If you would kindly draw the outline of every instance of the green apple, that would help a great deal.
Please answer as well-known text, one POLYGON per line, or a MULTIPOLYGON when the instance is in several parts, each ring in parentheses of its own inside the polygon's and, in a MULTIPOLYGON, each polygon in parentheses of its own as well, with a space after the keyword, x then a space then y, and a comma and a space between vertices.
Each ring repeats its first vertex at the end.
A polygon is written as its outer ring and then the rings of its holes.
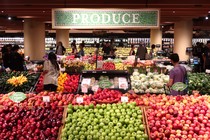
POLYGON ((118 136, 120 137, 117 137, 117 140, 123 140, 122 137, 118 136))
POLYGON ((93 108, 92 109, 94 108, 94 104, 91 103, 89 106, 89 108, 93 108))
POLYGON ((146 140, 150 139, 149 138, 147 134, 142 134, 142 137, 146 140))
POLYGON ((111 140, 117 140, 117 138, 114 134, 112 137, 111 135, 111 140))
POLYGON ((115 135, 117 138, 121 135, 117 132, 116 131, 115 135))
POLYGON ((102 104, 101 106, 104 110, 106 108, 106 104, 102 104))
POLYGON ((98 109, 102 108, 101 107, 101 105, 97 104, 96 107, 98 109))
POLYGON ((126 136, 122 139, 125 140, 129 140, 129 138, 130 137, 126 136))
POLYGON ((80 135, 80 140, 85 140, 85 136, 84 135, 80 135))
POLYGON ((121 126, 122 128, 122 123, 118 122, 116 125, 120 128, 121 126))
POLYGON ((125 131, 121 131, 120 134, 122 137, 126 136, 126 132, 125 131))
POLYGON ((145 128, 143 124, 142 123, 139 127, 140 130, 143 131, 145 130, 145 128))
POLYGON ((133 137, 130 137, 130 140, 135 140, 135 137, 131 136, 133 137))
POLYGON ((90 135, 88 135, 87 138, 87 140, 92 140, 92 136, 90 135))

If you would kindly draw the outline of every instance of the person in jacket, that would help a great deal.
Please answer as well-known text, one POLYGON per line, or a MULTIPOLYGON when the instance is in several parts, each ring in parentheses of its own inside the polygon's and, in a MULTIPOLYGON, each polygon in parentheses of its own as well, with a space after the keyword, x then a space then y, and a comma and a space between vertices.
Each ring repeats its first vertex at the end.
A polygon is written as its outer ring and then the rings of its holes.
POLYGON ((66 50, 61 41, 60 40, 57 44, 55 54, 60 55, 64 55, 66 51, 66 50))
POLYGON ((25 60, 24 60, 23 56, 20 56, 22 55, 18 53, 18 50, 21 48, 17 45, 14 45, 12 48, 11 57, 10 58, 11 62, 10 63, 10 67, 9 68, 13 71, 24 71, 25 69, 24 68, 24 64, 25 60))
POLYGON ((44 90, 52 91, 56 91, 58 84, 58 78, 60 71, 59 65, 58 64, 56 55, 52 52, 51 51, 48 55, 48 59, 44 62, 44 90))
POLYGON ((131 49, 129 53, 129 56, 134 55, 135 55, 135 47, 132 43, 131 48, 131 49))

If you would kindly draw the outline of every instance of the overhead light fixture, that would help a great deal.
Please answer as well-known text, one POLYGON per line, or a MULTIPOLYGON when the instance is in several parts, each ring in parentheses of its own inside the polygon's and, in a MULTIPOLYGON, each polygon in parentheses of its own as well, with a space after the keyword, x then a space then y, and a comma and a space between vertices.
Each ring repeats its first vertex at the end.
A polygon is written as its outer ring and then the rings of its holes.
POLYGON ((24 20, 21 21, 24 22, 24 20))
POLYGON ((208 16, 206 16, 205 19, 208 20, 208 16))
POLYGON ((164 28, 164 26, 161 27, 164 28))
POLYGON ((42 12, 45 13, 45 11, 42 12))
POLYGON ((210 11, 207 12, 210 13, 210 11))
POLYGON ((4 13, 4 11, 1 11, 1 13, 4 13))
POLYGON ((175 11, 172 12, 175 13, 175 11))
POLYGON ((8 16, 8 20, 11 20, 13 18, 9 17, 8 16))

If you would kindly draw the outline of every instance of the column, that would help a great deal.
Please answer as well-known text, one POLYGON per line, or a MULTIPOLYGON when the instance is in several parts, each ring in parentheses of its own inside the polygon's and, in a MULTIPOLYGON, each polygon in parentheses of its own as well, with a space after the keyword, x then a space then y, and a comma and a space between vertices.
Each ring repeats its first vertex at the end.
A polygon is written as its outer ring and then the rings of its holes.
POLYGON ((56 42, 62 41, 60 42, 62 42, 64 47, 67 48, 69 48, 69 30, 67 29, 57 29, 56 32, 56 42))
POLYGON ((153 44, 157 45, 155 44, 160 44, 161 47, 162 45, 162 30, 160 29, 151 29, 150 32, 150 46, 153 44))
POLYGON ((186 53, 186 48, 188 47, 192 47, 193 28, 193 24, 192 20, 185 20, 187 21, 183 21, 177 22, 175 23, 174 34, 174 45, 173 52, 178 54, 180 58, 181 61, 187 61, 189 57, 186 53))
POLYGON ((31 19, 25 19, 24 22, 24 50, 25 56, 29 56, 30 58, 30 60, 43 60, 43 56, 45 55, 45 24, 42 22, 35 21, 31 19))

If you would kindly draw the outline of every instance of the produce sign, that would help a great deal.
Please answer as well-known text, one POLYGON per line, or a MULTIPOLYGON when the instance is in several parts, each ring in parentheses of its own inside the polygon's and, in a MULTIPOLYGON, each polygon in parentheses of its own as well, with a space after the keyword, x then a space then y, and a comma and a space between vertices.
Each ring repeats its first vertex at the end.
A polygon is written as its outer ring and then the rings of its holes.
POLYGON ((70 28, 85 29, 93 28, 97 29, 104 28, 151 28, 159 28, 159 10, 157 9, 75 9, 65 8, 61 8, 59 9, 52 9, 52 27, 55 28, 69 29, 70 28))
POLYGON ((99 83, 99 87, 102 88, 109 88, 113 85, 112 84, 109 80, 105 79, 104 80, 100 80, 99 83))
POLYGON ((18 103, 26 99, 26 95, 24 93, 20 92, 16 92, 14 93, 10 96, 9 97, 11 100, 17 103, 18 103))
POLYGON ((126 104, 125 103, 121 104, 103 104, 101 105, 97 104, 95 108, 93 104, 86 106, 88 105, 82 106, 75 106, 69 105, 67 111, 67 118, 66 116, 65 126, 62 131, 61 136, 61 140, 74 140, 78 139, 83 140, 136 140, 147 140, 148 136, 145 132, 145 126, 143 120, 143 113, 141 109, 134 103, 130 103, 126 104))
POLYGON ((171 89, 177 91, 182 92, 180 91, 184 91, 187 87, 187 85, 181 82, 177 82, 173 84, 171 89))

